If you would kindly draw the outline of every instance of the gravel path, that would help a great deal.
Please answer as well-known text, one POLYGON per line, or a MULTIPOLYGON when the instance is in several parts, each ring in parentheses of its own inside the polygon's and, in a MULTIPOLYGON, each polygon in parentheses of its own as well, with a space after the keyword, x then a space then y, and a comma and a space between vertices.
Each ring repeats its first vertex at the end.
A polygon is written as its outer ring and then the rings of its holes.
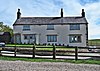
POLYGON ((18 61, 6 61, 0 60, 0 71, 100 71, 100 65, 96 65, 86 64, 75 64, 71 63, 57 62, 32 62, 18 61))

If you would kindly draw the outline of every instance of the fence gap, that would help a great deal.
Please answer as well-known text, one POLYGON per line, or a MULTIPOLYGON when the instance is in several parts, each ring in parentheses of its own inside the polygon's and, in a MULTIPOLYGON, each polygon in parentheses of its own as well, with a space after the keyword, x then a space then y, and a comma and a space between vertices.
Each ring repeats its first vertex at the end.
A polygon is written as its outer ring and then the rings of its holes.
POLYGON ((17 49, 15 45, 14 53, 14 57, 16 57, 16 55, 17 49))

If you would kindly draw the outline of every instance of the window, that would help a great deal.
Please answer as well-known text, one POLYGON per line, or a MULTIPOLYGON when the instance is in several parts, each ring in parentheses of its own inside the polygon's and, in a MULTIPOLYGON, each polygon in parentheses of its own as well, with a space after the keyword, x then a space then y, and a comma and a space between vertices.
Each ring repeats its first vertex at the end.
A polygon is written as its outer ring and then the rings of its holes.
POLYGON ((57 42, 57 35, 47 35, 47 42, 57 42))
POLYGON ((70 30, 80 30, 80 24, 71 24, 70 26, 70 30))
POLYGON ((27 39, 27 35, 24 35, 24 39, 27 39))
POLYGON ((30 25, 23 25, 23 30, 25 31, 30 30, 30 25))
POLYGON ((81 41, 81 35, 69 35, 69 42, 72 43, 80 43, 81 41))
POLYGON ((34 37, 30 36, 30 40, 31 39, 34 37))
POLYGON ((30 39, 34 39, 35 37, 35 35, 31 34, 29 35, 30 39))
POLYGON ((54 25, 50 24, 48 25, 47 26, 47 30, 54 30, 54 25))

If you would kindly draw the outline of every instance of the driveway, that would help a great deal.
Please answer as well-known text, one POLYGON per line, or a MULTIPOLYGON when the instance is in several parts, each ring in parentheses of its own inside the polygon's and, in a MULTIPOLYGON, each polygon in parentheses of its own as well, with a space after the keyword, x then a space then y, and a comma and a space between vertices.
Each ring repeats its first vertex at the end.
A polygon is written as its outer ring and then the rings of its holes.
POLYGON ((96 65, 86 64, 75 64, 71 63, 59 62, 32 62, 18 61, 6 61, 0 60, 0 71, 100 71, 100 65, 96 65))

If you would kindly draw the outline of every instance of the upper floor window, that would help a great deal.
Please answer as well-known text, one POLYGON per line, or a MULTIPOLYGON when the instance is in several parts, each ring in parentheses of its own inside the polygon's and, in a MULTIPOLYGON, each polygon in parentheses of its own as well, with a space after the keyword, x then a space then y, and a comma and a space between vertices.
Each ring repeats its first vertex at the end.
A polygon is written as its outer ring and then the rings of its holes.
POLYGON ((24 37, 24 39, 29 39, 27 40, 34 39, 35 39, 35 35, 33 34, 25 34, 24 37))
POLYGON ((70 26, 70 30, 80 30, 80 24, 71 24, 70 26))
POLYGON ((23 25, 23 30, 25 31, 30 30, 30 25, 23 25))
POLYGON ((54 25, 53 24, 49 24, 48 26, 47 24, 47 30, 54 30, 54 25))

